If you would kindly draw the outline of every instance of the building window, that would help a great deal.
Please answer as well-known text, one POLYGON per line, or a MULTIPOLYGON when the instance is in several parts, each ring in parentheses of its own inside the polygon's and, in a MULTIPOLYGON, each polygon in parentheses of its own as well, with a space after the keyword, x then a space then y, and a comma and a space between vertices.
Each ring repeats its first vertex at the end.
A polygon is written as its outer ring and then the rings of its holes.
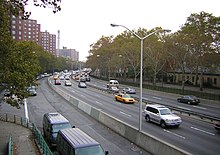
POLYGON ((14 20, 12 20, 12 24, 15 24, 17 22, 14 20))
POLYGON ((13 30, 12 33, 14 35, 17 33, 13 30))
POLYGON ((192 81, 194 84, 195 80, 195 77, 193 75, 192 77, 192 81))
POLYGON ((21 31, 19 31, 19 35, 21 35, 21 31))
POLYGON ((19 40, 21 40, 21 36, 19 36, 19 40))
POLYGON ((12 36, 13 39, 15 39, 15 36, 12 36))
POLYGON ((217 85, 217 78, 214 78, 214 84, 217 85))
POLYGON ((21 30, 21 26, 19 26, 19 30, 21 30))

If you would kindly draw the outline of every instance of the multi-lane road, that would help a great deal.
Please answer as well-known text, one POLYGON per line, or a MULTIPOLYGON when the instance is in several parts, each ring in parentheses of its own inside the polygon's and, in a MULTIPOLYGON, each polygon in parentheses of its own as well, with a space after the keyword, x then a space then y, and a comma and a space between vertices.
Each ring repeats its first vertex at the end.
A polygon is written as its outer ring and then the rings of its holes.
MULTIPOLYGON (((88 134, 101 143, 105 150, 110 151, 110 154, 130 155, 147 154, 148 153, 113 132, 104 126, 100 124, 82 112, 79 111, 69 104, 46 85, 47 80, 45 79, 40 80, 40 85, 37 90, 38 96, 28 98, 28 108, 30 120, 36 124, 40 128, 42 128, 42 118, 44 113, 58 111, 68 119, 69 119, 73 126, 77 126, 83 130, 88 134)), ((183 122, 179 128, 168 128, 164 129, 155 124, 146 122, 143 116, 142 130, 164 141, 189 152, 193 154, 204 155, 218 155, 220 151, 219 143, 220 145, 220 133, 216 131, 211 123, 204 122, 203 120, 193 119, 193 118, 180 115, 183 122)), ((116 118, 137 128, 138 128, 139 107, 138 102, 134 104, 124 104, 114 100, 114 95, 99 90, 89 86, 90 85, 95 85, 99 87, 105 87, 106 83, 98 80, 92 79, 87 88, 79 88, 76 81, 72 81, 73 85, 70 87, 64 86, 64 80, 62 84, 57 86, 56 87, 77 98, 111 115, 116 118)), ((150 101, 173 106, 175 105, 182 108, 186 108, 195 111, 211 114, 216 117, 220 117, 220 106, 219 102, 210 101, 204 100, 197 106, 190 105, 179 103, 176 100, 177 95, 168 94, 147 90, 143 90, 143 98, 144 98, 150 101)), ((22 113, 23 109, 16 110, 16 113, 22 113)), ((138 88, 136 88, 137 92, 137 98, 139 95, 138 88)))
MULTIPOLYGON (((201 120, 194 119, 190 117, 181 116, 183 122, 179 128, 171 128, 163 129, 159 126, 155 124, 146 122, 143 116, 142 130, 160 139, 178 147, 187 151, 193 154, 203 155, 214 154, 219 154, 220 150, 219 143, 220 145, 220 134, 214 129, 213 124, 205 122, 201 120)), ((138 128, 139 107, 138 103, 132 104, 125 104, 118 102, 114 100, 114 95, 99 90, 88 86, 93 85, 105 86, 105 83, 93 79, 85 90, 77 87, 77 83, 73 82, 73 87, 66 87, 62 85, 57 87, 83 101, 113 116, 118 119, 131 125, 138 128)), ((176 101, 176 96, 171 95, 167 95, 153 92, 150 93, 146 90, 144 90, 143 97, 158 103, 175 105, 184 108, 190 109, 193 111, 197 111, 206 113, 214 115, 220 117, 220 109, 218 103, 212 104, 206 104, 206 100, 202 100, 202 103, 197 106, 189 105, 185 105, 176 101)), ((138 90, 137 93, 138 96, 138 90)))

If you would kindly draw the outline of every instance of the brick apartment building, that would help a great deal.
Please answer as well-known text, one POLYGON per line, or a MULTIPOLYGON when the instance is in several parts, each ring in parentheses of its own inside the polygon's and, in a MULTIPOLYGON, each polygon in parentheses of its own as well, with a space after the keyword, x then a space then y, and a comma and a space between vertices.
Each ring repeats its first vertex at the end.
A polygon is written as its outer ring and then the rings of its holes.
POLYGON ((20 15, 19 17, 12 16, 11 19, 11 34, 12 38, 18 41, 34 41, 36 42, 43 47, 44 50, 50 52, 54 54, 56 54, 56 35, 50 33, 46 31, 45 32, 41 32, 41 25, 37 23, 37 20, 33 20, 31 19, 23 20, 20 15))

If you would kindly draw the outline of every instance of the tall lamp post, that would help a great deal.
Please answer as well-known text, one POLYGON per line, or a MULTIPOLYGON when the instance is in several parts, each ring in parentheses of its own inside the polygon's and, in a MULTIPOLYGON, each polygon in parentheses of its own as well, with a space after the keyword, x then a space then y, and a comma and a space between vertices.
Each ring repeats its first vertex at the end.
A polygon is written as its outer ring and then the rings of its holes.
POLYGON ((140 92, 139 107, 139 131, 143 130, 142 129, 142 92, 143 84, 142 86, 143 72, 142 74, 143 70, 143 44, 145 39, 158 32, 162 31, 166 32, 170 32, 171 30, 158 29, 153 32, 149 34, 144 37, 140 37, 139 35, 132 31, 128 28, 126 26, 114 24, 109 24, 113 27, 122 27, 126 29, 139 39, 141 40, 141 54, 140 69, 140 92))

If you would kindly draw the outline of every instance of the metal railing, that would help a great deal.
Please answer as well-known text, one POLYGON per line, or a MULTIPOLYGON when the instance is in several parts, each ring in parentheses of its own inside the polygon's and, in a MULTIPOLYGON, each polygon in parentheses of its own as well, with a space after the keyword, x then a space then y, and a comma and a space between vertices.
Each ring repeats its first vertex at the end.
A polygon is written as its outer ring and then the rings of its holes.
POLYGON ((8 153, 6 154, 10 155, 13 155, 13 143, 11 135, 10 134, 8 145, 8 153))
MULTIPOLYGON (((43 137, 40 131, 36 126, 34 123, 32 123, 21 117, 16 115, 5 113, 4 114, 0 114, 0 121, 2 121, 14 123, 22 126, 27 128, 31 130, 33 134, 37 145, 41 154, 46 155, 53 155, 53 154, 43 137)), ((8 141, 13 144, 12 139, 12 138, 8 141)), ((11 149, 13 150, 13 146, 12 149, 10 146, 10 150, 11 149)))

